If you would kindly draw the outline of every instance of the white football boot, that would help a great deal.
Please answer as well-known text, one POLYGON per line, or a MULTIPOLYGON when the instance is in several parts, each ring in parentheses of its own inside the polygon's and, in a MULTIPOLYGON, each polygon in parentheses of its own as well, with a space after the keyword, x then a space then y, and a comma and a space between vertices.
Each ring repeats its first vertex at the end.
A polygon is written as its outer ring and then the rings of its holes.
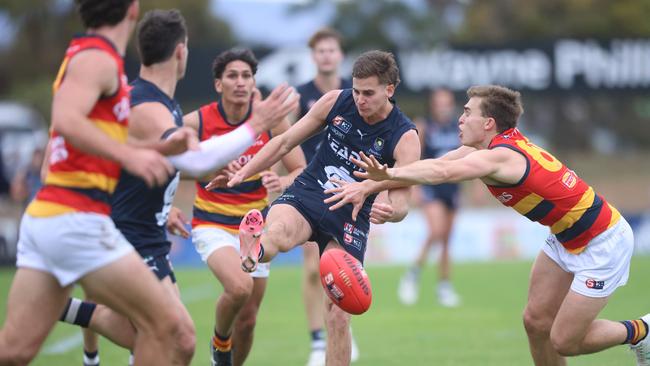
POLYGON ((401 303, 405 305, 413 305, 417 302, 419 293, 419 284, 416 278, 408 271, 401 279, 398 288, 398 297, 401 303))
POLYGON ((326 353, 325 349, 313 349, 310 353, 308 361, 306 365, 307 366, 325 366, 326 364, 326 353))
POLYGON ((447 281, 441 281, 438 286, 437 291, 438 300, 441 305, 445 307, 451 308, 456 307, 460 305, 460 297, 456 292, 451 284, 447 281))
POLYGON ((350 326, 351 344, 351 362, 357 362, 360 356, 358 346, 352 333, 352 329, 350 326))
MULTIPOLYGON (((631 350, 635 353, 637 360, 637 366, 650 366, 650 336, 646 336, 646 337, 635 345, 630 345, 631 350)), ((641 318, 646 324, 650 324, 650 314, 647 314, 641 318)))

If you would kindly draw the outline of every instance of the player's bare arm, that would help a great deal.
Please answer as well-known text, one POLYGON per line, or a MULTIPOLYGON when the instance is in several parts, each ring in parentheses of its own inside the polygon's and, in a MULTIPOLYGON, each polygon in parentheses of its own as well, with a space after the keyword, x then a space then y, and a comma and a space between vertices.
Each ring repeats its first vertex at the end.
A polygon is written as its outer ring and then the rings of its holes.
POLYGON ((119 87, 117 78, 118 70, 114 61, 103 52, 98 50, 89 50, 81 53, 72 58, 66 70, 66 75, 54 96, 52 110, 52 128, 78 149, 119 163, 134 174, 143 178, 147 184, 152 185, 165 183, 169 174, 173 173, 173 167, 159 154, 153 151, 138 149, 117 142, 104 133, 88 119, 88 115, 99 98, 104 95, 111 95, 119 87))
MULTIPOLYGON (((367 180, 362 182, 357 182, 349 183, 338 180, 335 180, 339 187, 326 190, 325 193, 334 195, 326 199, 324 203, 335 203, 328 209, 335 210, 349 203, 353 204, 354 207, 352 215, 353 220, 355 220, 367 197, 372 194, 388 190, 405 186, 402 182, 392 181, 386 181, 380 182, 367 180)), ((401 166, 406 165, 419 159, 421 153, 419 141, 416 131, 412 130, 405 133, 400 139, 395 148, 394 154, 395 162, 395 166, 401 166)), ((359 165, 360 161, 351 156, 351 161, 359 167, 363 169, 363 166, 359 165)), ((357 171, 352 172, 356 175, 357 171)))
POLYGON ((473 147, 467 146, 460 146, 458 148, 448 152, 439 158, 439 159, 448 161, 460 159, 464 157, 473 152, 477 151, 477 149, 473 147))
MULTIPOLYGON (((278 175, 278 173, 273 170, 264 171, 261 173, 264 186, 271 192, 279 193, 284 191, 304 169, 306 165, 306 159, 301 147, 297 144, 291 151, 281 158, 282 164, 288 173, 283 176, 278 175)), ((287 117, 271 131, 273 136, 277 137, 286 132, 292 126, 287 117)))
POLYGON ((329 92, 319 99, 305 116, 292 126, 284 133, 272 139, 228 182, 228 186, 232 187, 242 182, 249 177, 269 168, 299 144, 322 129, 326 122, 327 115, 333 106, 341 91, 339 90, 329 92))
POLYGON ((388 168, 385 164, 381 164, 372 156, 361 156, 362 160, 361 165, 366 172, 355 172, 355 176, 379 181, 390 180, 405 182, 409 184, 437 184, 451 182, 458 182, 478 178, 489 184, 516 184, 526 171, 526 159, 519 154, 507 148, 496 148, 491 150, 478 150, 469 154, 463 158, 455 160, 429 159, 417 161, 404 167, 388 168))
POLYGON ((195 129, 187 127, 180 128, 169 136, 167 139, 163 140, 161 138, 165 132, 176 127, 173 116, 165 106, 158 102, 146 102, 138 105, 132 108, 129 121, 129 132, 128 143, 134 146, 153 149, 164 155, 173 155, 180 154, 188 150, 194 150, 198 149, 198 142, 197 133, 195 129))

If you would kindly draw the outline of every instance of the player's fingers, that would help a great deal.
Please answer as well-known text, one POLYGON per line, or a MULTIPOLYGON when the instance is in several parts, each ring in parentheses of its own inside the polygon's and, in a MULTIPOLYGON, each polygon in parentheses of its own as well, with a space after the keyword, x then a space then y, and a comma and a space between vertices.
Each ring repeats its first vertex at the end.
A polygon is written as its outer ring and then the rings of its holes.
POLYGON ((261 93, 258 88, 255 87, 253 90, 251 98, 253 102, 257 102, 261 101, 262 97, 261 93))
POLYGON ((356 159, 354 156, 350 156, 350 161, 354 164, 363 169, 366 170, 368 166, 364 161, 356 159))
POLYGON ((345 197, 342 193, 337 193, 332 196, 325 199, 324 202, 328 204, 342 199, 345 197))
POLYGON ((336 210, 342 207, 349 202, 344 198, 335 204, 329 207, 329 210, 332 211, 336 210))
POLYGON ((355 221, 357 220, 357 217, 360 210, 362 206, 362 202, 358 202, 353 205, 352 220, 355 221))
POLYGON ((357 171, 353 171, 353 175, 359 178, 368 179, 370 178, 369 173, 365 172, 357 171))
POLYGON ((340 187, 342 187, 349 184, 349 182, 341 180, 342 179, 335 178, 331 178, 328 180, 335 184, 339 186, 340 187))
POLYGON ((326 194, 334 194, 342 192, 345 189, 342 187, 333 187, 335 188, 331 188, 324 190, 325 195, 326 194))

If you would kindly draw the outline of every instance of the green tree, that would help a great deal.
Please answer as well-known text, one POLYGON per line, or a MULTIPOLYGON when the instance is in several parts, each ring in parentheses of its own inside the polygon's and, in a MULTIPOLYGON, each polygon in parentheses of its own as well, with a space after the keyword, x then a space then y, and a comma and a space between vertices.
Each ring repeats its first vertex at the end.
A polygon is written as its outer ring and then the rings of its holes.
MULTIPOLYGON (((33 105, 45 115, 49 115, 49 106, 51 98, 51 84, 60 64, 66 47, 72 35, 82 32, 83 28, 76 13, 73 1, 29 0, 1 0, 0 10, 11 17, 11 25, 16 30, 14 40, 8 48, 0 51, 0 99, 17 99, 33 105)), ((188 31, 191 38, 190 46, 201 45, 214 45, 218 47, 228 47, 234 44, 234 37, 226 22, 213 16, 210 10, 211 0, 176 1, 172 0, 150 0, 141 2, 141 13, 154 8, 178 8, 187 20, 188 31)), ((128 52, 135 52, 132 47, 128 52)))
POLYGON ((500 1, 471 1, 466 10, 466 20, 462 28, 454 37, 455 41, 473 43, 499 43, 515 41, 525 41, 563 37, 591 37, 600 38, 623 37, 650 37, 650 24, 647 20, 650 15, 650 3, 646 0, 619 0, 615 1, 589 0, 502 0, 500 1))

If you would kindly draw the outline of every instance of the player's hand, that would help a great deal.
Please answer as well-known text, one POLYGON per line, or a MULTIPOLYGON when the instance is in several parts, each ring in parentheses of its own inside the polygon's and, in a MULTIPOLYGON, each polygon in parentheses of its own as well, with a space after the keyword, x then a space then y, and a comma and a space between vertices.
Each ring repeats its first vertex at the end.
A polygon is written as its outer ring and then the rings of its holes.
POLYGON ((163 153, 168 156, 181 154, 188 150, 199 150, 199 142, 197 132, 193 128, 185 127, 181 127, 172 133, 164 142, 163 153))
POLYGON ((167 223, 167 229, 169 233, 175 235, 188 239, 190 234, 186 226, 190 224, 189 222, 183 213, 179 208, 172 206, 169 212, 167 223))
POLYGON ((156 151, 150 149, 128 148, 129 149, 120 162, 123 168, 138 177, 142 178, 149 187, 161 186, 167 183, 171 175, 175 174, 175 169, 168 160, 156 151))
POLYGON ((283 83, 275 88, 267 98, 261 101, 261 97, 256 97, 254 91, 253 98, 253 109, 255 112, 249 123, 258 134, 273 128, 285 118, 291 112, 297 109, 299 104, 299 95, 294 88, 285 83, 283 83))
POLYGON ((325 190, 324 194, 332 194, 334 195, 324 200, 325 204, 336 203, 328 208, 331 212, 349 203, 353 205, 352 220, 356 221, 358 213, 362 207, 368 195, 364 185, 359 182, 347 182, 333 177, 330 181, 338 185, 338 187, 325 190))
POLYGON ((370 214, 370 222, 374 224, 383 224, 387 222, 391 222, 395 221, 395 216, 394 218, 395 211, 392 205, 387 203, 383 203, 375 201, 372 206, 370 214))
POLYGON ((277 193, 282 193, 285 188, 280 177, 276 172, 272 171, 264 171, 260 173, 262 179, 262 183, 266 189, 270 192, 277 193))
POLYGON ((357 177, 377 181, 390 180, 392 177, 391 173, 392 171, 386 164, 382 164, 372 155, 369 157, 364 154, 364 152, 360 152, 359 154, 361 161, 351 156, 350 160, 361 169, 365 170, 365 172, 357 171, 356 170, 352 173, 357 177))
POLYGON ((217 172, 216 176, 204 187, 207 190, 211 190, 217 188, 226 188, 228 181, 243 167, 237 160, 233 160, 225 167, 217 172))

